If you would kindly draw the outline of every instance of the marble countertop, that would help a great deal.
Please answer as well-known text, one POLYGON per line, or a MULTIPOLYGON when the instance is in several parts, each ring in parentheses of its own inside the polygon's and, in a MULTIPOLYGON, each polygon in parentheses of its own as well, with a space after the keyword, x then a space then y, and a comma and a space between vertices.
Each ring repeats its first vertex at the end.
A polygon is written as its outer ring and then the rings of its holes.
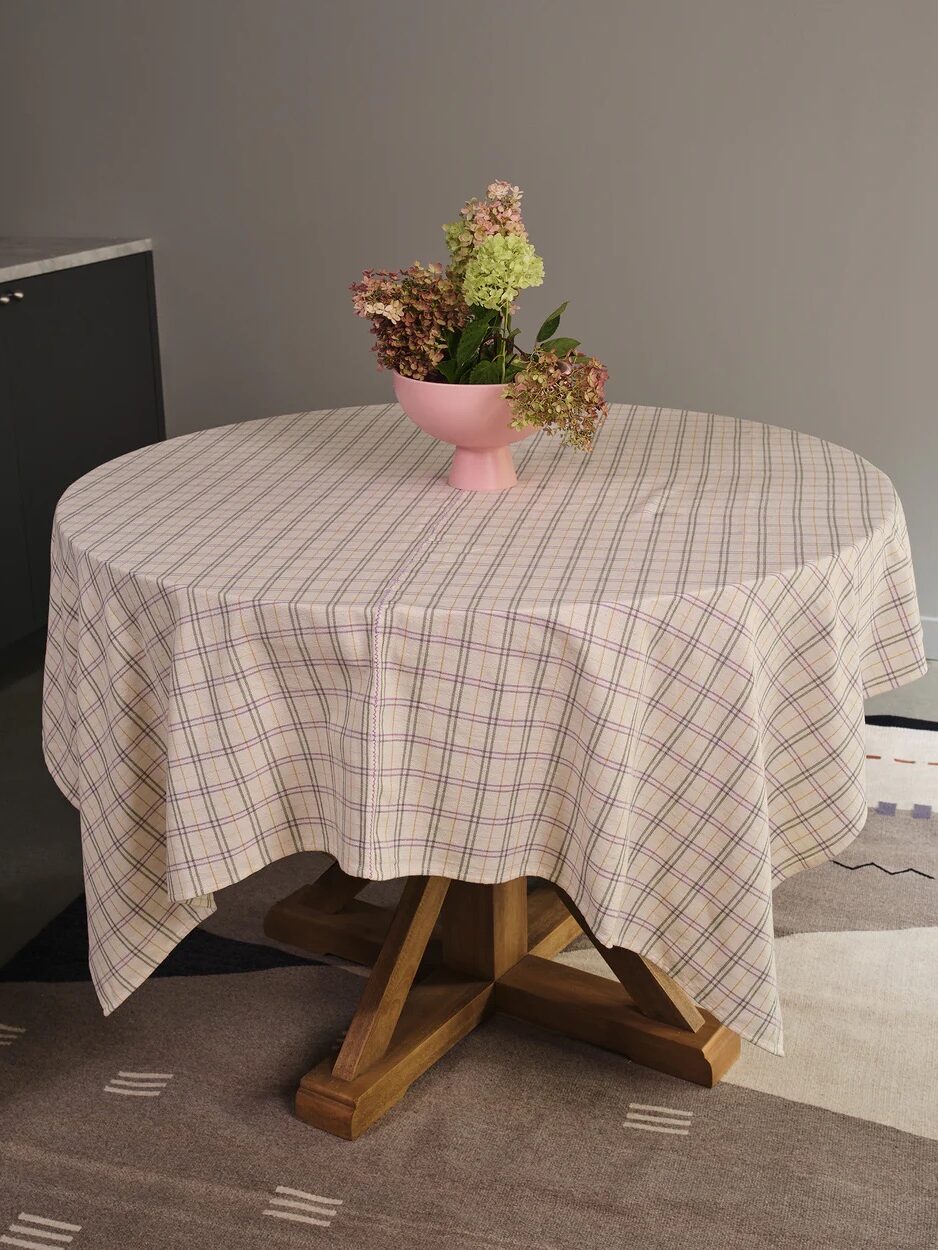
POLYGON ((0 283, 152 250, 152 244, 150 239, 76 238, 16 238, 0 236, 0 283))

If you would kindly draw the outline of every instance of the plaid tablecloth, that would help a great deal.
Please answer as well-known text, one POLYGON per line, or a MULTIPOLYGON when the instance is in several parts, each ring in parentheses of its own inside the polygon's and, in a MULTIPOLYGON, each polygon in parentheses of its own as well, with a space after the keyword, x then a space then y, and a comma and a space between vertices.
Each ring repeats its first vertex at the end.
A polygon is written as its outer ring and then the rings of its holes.
POLYGON ((864 698, 918 676, 925 667, 904 515, 889 479, 849 451, 788 430, 696 413, 616 406, 590 457, 538 435, 513 449, 521 484, 503 494, 458 493, 444 482, 451 450, 420 432, 390 406, 293 415, 197 433, 135 452, 96 470, 68 489, 56 510, 44 721, 45 759, 62 790, 81 811, 92 976, 105 1011, 113 1010, 213 907, 212 893, 280 857, 309 848, 329 851, 348 872, 377 880, 423 873, 488 883, 535 874, 568 890, 601 942, 634 948, 661 966, 718 1018, 768 1050, 782 1049, 773 946, 772 887, 790 874, 834 856, 864 826, 864 698))

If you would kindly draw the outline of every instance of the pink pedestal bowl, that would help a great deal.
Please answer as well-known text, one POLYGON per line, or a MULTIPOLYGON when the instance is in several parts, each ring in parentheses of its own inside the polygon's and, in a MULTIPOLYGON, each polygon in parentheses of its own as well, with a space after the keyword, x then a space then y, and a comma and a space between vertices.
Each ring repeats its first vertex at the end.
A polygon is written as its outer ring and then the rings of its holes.
POLYGON ((456 447, 448 479, 450 485, 461 490, 494 491, 507 489, 518 483, 509 446, 536 432, 533 428, 517 430, 510 428, 511 410, 503 395, 505 388, 503 383, 478 385, 428 382, 405 377, 393 372, 394 394, 405 414, 419 427, 429 434, 456 447))

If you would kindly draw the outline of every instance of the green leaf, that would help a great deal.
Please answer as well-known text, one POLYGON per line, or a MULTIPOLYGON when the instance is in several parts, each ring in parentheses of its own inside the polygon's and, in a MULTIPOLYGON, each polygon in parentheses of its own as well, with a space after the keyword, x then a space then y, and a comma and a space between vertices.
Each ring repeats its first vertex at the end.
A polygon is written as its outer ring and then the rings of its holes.
POLYGON ((540 343, 548 339, 556 333, 562 315, 568 305, 569 301, 565 301, 545 320, 537 334, 535 342, 540 343))
POLYGON ((559 337, 539 344, 542 351, 549 351, 559 356, 563 356, 580 345, 580 341, 572 338, 559 337))
POLYGON ((464 329, 457 349, 456 358, 461 368, 476 356, 489 332, 489 319, 480 317, 472 321, 464 329))
POLYGON ((487 384, 498 383, 501 379, 501 371, 498 362, 486 360, 476 364, 469 375, 468 381, 472 384, 487 384))
POLYGON ((438 372, 444 377, 446 381, 451 383, 455 382, 457 375, 458 365, 456 361, 451 359, 440 362, 436 367, 438 372))

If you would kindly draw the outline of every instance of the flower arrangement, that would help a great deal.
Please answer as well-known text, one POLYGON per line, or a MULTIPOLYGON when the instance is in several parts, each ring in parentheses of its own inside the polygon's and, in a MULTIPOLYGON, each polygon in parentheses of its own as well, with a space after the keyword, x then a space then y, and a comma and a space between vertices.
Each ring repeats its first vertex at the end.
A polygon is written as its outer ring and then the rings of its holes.
POLYGON ((355 313, 370 320, 380 367, 391 369, 404 378, 458 385, 503 385, 513 429, 541 428, 580 450, 591 451, 594 436, 606 415, 605 386, 609 373, 599 360, 579 352, 579 340, 556 335, 568 302, 561 304, 542 324, 529 351, 522 349, 512 320, 520 291, 543 284, 545 266, 530 241, 520 212, 521 190, 505 181, 491 183, 483 200, 469 199, 456 221, 443 226, 449 257, 448 264, 415 265, 399 271, 368 270, 351 288, 355 313))

